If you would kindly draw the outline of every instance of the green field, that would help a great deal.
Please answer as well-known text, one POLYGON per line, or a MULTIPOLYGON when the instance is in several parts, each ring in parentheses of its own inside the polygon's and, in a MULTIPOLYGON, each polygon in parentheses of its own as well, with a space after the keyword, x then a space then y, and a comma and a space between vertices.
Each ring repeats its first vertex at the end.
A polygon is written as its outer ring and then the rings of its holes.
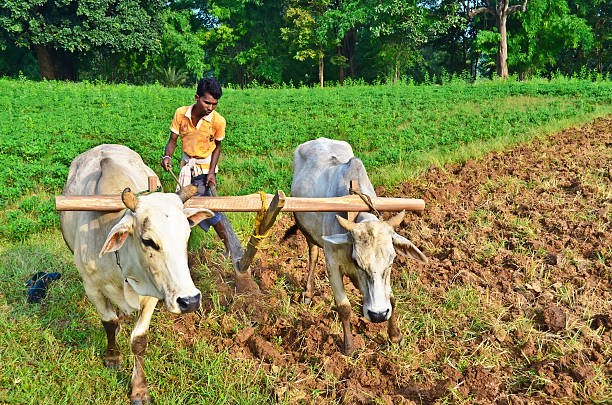
MULTIPOLYGON (((118 373, 104 368, 100 357, 106 340, 98 316, 86 298, 79 277, 59 231, 52 197, 61 192, 71 160, 78 154, 101 143, 120 143, 135 149, 160 176, 166 189, 172 189, 172 178, 158 167, 175 107, 192 102, 194 89, 169 89, 158 86, 97 85, 85 83, 35 82, 0 79, 0 208, 0 325, 4 331, 0 335, 0 403, 115 403, 126 400, 130 364, 127 334, 123 331, 119 341, 128 369, 118 373), (36 271, 60 271, 63 279, 55 283, 45 305, 27 304, 24 283, 36 271)), ((456 83, 440 86, 368 86, 364 85, 324 88, 225 90, 217 111, 227 118, 228 126, 220 162, 219 189, 223 195, 282 189, 289 192, 293 150, 299 143, 322 136, 349 141, 368 169, 374 186, 392 187, 432 165, 459 160, 535 136, 542 135, 612 112, 612 83, 559 79, 553 81, 456 83)), ((272 377, 209 347, 204 340, 190 346, 177 339, 164 310, 155 313, 145 369, 156 403, 258 403, 275 401, 272 377)), ((247 214, 232 216, 240 235, 249 230, 251 218, 247 214)), ((211 235, 199 235, 207 244, 217 243, 211 235)), ((180 155, 177 147, 175 168, 180 155)))
MULTIPOLYGON (((229 121, 220 164, 220 193, 225 194, 244 194, 261 190, 272 192, 280 188, 288 193, 290 187, 293 149, 302 142, 322 136, 345 140, 353 146, 356 155, 363 160, 375 185, 392 186, 432 164, 457 159, 533 135, 552 131, 612 110, 612 83, 559 79, 555 81, 458 83, 441 86, 357 86, 325 88, 226 90, 217 110, 229 121)), ((57 223, 52 203, 48 196, 61 192, 71 160, 80 153, 102 143, 118 143, 131 147, 157 172, 168 189, 173 179, 158 166, 169 134, 169 124, 175 108, 193 102, 194 89, 169 89, 158 86, 97 85, 84 83, 32 82, 1 79, 0 84, 0 151, 4 162, 0 170, 0 207, 6 209, 0 230, 0 237, 18 240, 57 223)), ((176 149, 174 163, 180 160, 180 148, 176 149)))

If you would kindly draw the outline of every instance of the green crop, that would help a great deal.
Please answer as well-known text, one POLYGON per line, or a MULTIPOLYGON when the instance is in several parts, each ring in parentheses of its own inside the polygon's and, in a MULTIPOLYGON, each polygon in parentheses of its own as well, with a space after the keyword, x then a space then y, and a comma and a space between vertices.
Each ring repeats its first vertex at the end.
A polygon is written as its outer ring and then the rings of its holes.
MULTIPOLYGON (((223 143, 220 165, 220 191, 224 194, 244 194, 262 190, 273 193, 276 189, 290 190, 293 149, 302 142, 322 136, 348 141, 375 179, 387 186, 397 182, 397 170, 402 175, 418 171, 424 163, 419 159, 423 154, 436 151, 443 155, 469 144, 505 137, 519 137, 561 120, 610 110, 612 103, 612 83, 560 79, 556 81, 453 83, 442 86, 415 86, 406 84, 376 86, 360 85, 324 88, 225 90, 217 111, 227 118, 227 135, 223 143)), ((124 144, 139 153, 147 164, 157 172, 167 189, 172 186, 172 178, 161 170, 159 162, 169 135, 170 121, 176 108, 193 102, 194 89, 169 89, 158 86, 96 85, 88 83, 42 82, 0 79, 0 152, 3 162, 0 172, 0 207, 5 209, 0 227, 0 237, 19 240, 32 233, 57 224, 57 216, 53 210, 52 196, 60 193, 66 180, 70 163, 79 153, 102 143, 124 144)), ((175 169, 181 157, 178 147, 173 160, 175 169)))

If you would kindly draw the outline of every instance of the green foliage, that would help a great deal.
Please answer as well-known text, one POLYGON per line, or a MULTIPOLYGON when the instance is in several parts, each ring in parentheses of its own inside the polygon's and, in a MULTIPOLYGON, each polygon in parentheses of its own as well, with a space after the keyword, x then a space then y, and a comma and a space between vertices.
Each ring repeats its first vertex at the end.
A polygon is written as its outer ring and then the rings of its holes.
POLYGON ((592 68, 601 73, 612 70, 612 4, 606 0, 571 0, 568 2, 571 11, 581 18, 583 18, 591 29, 593 34, 593 45, 589 52, 578 53, 565 58, 565 72, 570 73, 578 71, 578 67, 586 66, 588 69, 592 68))
POLYGON ((479 31, 475 40, 475 48, 487 58, 480 64, 480 70, 489 74, 495 71, 496 67, 496 55, 498 46, 501 36, 497 30, 497 28, 493 28, 491 31, 487 30, 479 31))
POLYGON ((0 45, 0 76, 6 75, 9 76, 17 76, 21 75, 31 79, 36 79, 40 77, 38 66, 38 63, 33 53, 28 49, 21 48, 9 43, 4 48, 0 45))
MULTIPOLYGON (((314 83, 320 73, 326 82, 341 81, 347 77, 372 83, 388 81, 397 82, 405 77, 423 83, 425 73, 438 79, 444 70, 450 75, 469 71, 474 80, 479 70, 488 76, 496 59, 497 47, 491 43, 495 34, 495 19, 483 13, 469 20, 468 11, 484 6, 486 2, 390 0, 284 0, 280 2, 271 0, 178 0, 169 2, 134 0, 93 0, 89 2, 40 0, 10 1, 0 4, 0 74, 33 78, 40 75, 44 78, 144 84, 162 80, 159 69, 183 70, 189 83, 202 76, 216 76, 224 83, 245 87, 256 83, 270 85, 314 83)), ((551 76, 557 69, 565 75, 577 74, 583 66, 604 76, 612 67, 610 2, 603 0, 534 0, 528 2, 526 14, 516 13, 508 19, 509 69, 522 77, 551 76)))
MULTIPOLYGON (((392 186, 424 165, 423 155, 437 150, 443 156, 464 146, 505 136, 518 137, 553 122, 590 113, 602 106, 609 108, 612 103, 612 83, 561 79, 555 81, 509 82, 484 82, 468 85, 447 75, 443 86, 416 86, 402 83, 394 86, 368 86, 359 84, 321 89, 302 88, 226 90, 217 110, 229 121, 220 162, 220 192, 225 195, 290 189, 292 170, 292 153, 297 144, 322 136, 348 141, 364 162, 376 184, 392 186)), ((188 104, 193 100, 193 88, 166 89, 160 86, 94 85, 89 83, 35 82, 1 79, 0 84, 0 151, 4 163, 0 171, 0 205, 4 210, 1 218, 0 237, 17 240, 58 224, 50 195, 61 193, 66 180, 70 163, 80 153, 102 143, 119 143, 134 149, 168 186, 173 179, 159 167, 159 160, 168 137, 170 120, 177 106, 188 104)), ((180 160, 180 148, 176 149, 174 163, 180 160)))
POLYGON ((34 0, 18 1, 8 0, 0 4, 0 40, 4 39, 17 47, 27 48, 36 52, 41 76, 48 79, 64 79, 77 80, 79 65, 88 53, 100 54, 106 58, 120 54, 130 54, 142 52, 153 53, 159 51, 159 35, 161 27, 158 15, 163 4, 161 0, 148 1, 140 0, 93 0, 85 2, 70 0, 61 1, 45 0, 34 0))
POLYGON ((289 0, 285 15, 288 25, 280 29, 283 39, 289 42, 294 53, 293 57, 298 60, 303 61, 307 59, 312 59, 316 61, 322 59, 324 55, 323 51, 332 39, 329 34, 326 18, 326 12, 332 4, 329 0, 289 0))
POLYGON ((415 2, 399 2, 391 0, 380 2, 373 10, 373 23, 370 29, 375 37, 381 38, 383 43, 378 56, 389 66, 393 82, 397 82, 400 77, 402 66, 411 66, 421 61, 420 49, 427 39, 428 25, 426 19, 426 10, 415 2))
POLYGON ((564 53, 579 49, 586 51, 590 50, 593 45, 593 37, 591 29, 583 18, 571 13, 566 0, 531 0, 525 13, 519 13, 517 17, 521 22, 520 26, 512 30, 513 34, 509 36, 509 48, 513 50, 509 55, 508 62, 510 67, 514 70, 529 75, 538 74, 544 71, 554 71, 562 61, 561 57, 564 53))
POLYGON ((166 68, 158 68, 158 79, 160 83, 166 87, 178 87, 185 84, 187 77, 186 73, 182 70, 178 70, 170 66, 166 68))
POLYGON ((18 46, 29 47, 36 45, 51 45, 56 48, 72 52, 80 52, 102 47, 112 52, 152 50, 157 48, 159 25, 155 17, 157 12, 162 5, 161 1, 113 0, 95 0, 86 2, 41 0, 6 0, 0 7, 0 26, 15 42, 18 46))
POLYGON ((243 86, 255 80, 262 82, 279 83, 284 80, 283 73, 290 58, 286 51, 286 46, 280 38, 280 31, 283 3, 270 0, 264 0, 255 2, 248 0, 235 1, 231 0, 217 0, 211 2, 207 2, 200 14, 206 22, 202 35, 207 53, 207 58, 217 77, 221 77, 226 82, 236 83, 243 86))
MULTIPOLYGON (((176 76, 176 71, 182 71, 196 78, 201 77, 205 71, 210 69, 210 64, 205 62, 204 39, 202 33, 194 29, 193 13, 187 10, 177 11, 165 10, 162 14, 162 19, 164 22, 164 27, 162 35, 161 52, 155 57, 155 64, 159 70, 164 70, 166 74, 160 78, 160 82, 164 83, 163 78, 170 79, 168 76, 176 76), (171 75, 170 69, 176 70, 171 75)), ((175 87, 178 85, 183 84, 186 79, 186 74, 183 80, 170 80, 170 87, 175 87)))

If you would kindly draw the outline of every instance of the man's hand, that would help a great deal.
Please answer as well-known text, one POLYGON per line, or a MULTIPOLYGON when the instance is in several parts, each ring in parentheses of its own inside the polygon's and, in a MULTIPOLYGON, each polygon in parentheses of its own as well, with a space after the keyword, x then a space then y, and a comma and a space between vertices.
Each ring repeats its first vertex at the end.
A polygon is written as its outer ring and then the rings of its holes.
POLYGON ((170 171, 172 166, 171 165, 171 157, 169 156, 164 156, 162 159, 161 164, 162 168, 167 171, 170 171))
POLYGON ((216 188, 217 185, 216 176, 214 172, 210 172, 212 173, 208 173, 206 181, 206 186, 209 187, 213 186, 216 188))

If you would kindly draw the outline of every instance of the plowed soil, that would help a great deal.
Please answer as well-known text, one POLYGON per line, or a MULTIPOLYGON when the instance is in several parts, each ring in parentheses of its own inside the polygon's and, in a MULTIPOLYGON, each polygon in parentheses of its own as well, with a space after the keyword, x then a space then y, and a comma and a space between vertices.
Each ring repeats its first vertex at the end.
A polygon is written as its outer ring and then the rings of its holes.
POLYGON ((351 358, 341 354, 342 333, 322 257, 318 263, 313 304, 301 304, 299 296, 305 285, 308 257, 306 240, 299 234, 282 241, 284 231, 294 223, 290 215, 282 216, 252 267, 262 294, 247 296, 235 295, 228 263, 217 263, 207 255, 190 257, 193 265, 208 269, 207 277, 215 277, 203 314, 176 318, 176 325, 186 342, 204 338, 220 350, 228 350, 231 356, 266 372, 276 399, 290 403, 360 403, 405 404, 460 403, 586 403, 612 400, 612 289, 612 117, 605 118, 579 129, 575 128, 501 152, 493 152, 464 164, 430 168, 423 175, 392 190, 376 189, 379 196, 424 198, 427 208, 422 214, 408 213, 398 231, 413 241, 431 260, 426 266, 397 256, 392 279, 404 341, 397 346, 387 341, 386 324, 371 324, 361 317, 361 294, 345 280, 354 309, 351 322, 358 350, 351 358))

